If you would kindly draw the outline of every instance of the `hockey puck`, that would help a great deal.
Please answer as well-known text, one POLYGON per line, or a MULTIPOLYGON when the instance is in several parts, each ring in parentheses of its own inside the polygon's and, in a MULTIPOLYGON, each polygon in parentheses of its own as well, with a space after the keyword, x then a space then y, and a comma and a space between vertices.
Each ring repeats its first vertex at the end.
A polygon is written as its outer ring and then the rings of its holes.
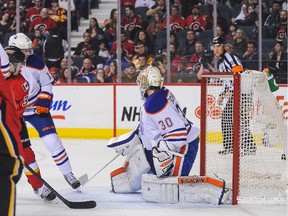
POLYGON ((286 160, 286 155, 284 154, 281 155, 281 160, 286 160))

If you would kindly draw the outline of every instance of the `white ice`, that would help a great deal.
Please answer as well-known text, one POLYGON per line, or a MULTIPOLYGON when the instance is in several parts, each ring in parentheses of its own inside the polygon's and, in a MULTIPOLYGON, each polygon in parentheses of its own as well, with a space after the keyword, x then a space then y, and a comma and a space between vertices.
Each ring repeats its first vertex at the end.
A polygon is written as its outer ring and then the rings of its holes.
MULTIPOLYGON (((109 175, 111 171, 122 166, 124 159, 122 156, 119 157, 102 171, 93 179, 83 187, 81 189, 81 193, 75 190, 72 190, 66 182, 54 163, 47 149, 45 148, 40 139, 32 139, 32 147, 35 152, 37 160, 41 170, 42 177, 65 198, 72 201, 93 200, 97 201, 97 207, 93 209, 70 209, 57 198, 56 201, 46 202, 37 197, 28 183, 24 174, 22 176, 20 181, 17 185, 17 201, 16 216, 98 216, 102 215, 109 216, 155 216, 153 215, 162 216, 195 215, 199 216, 203 215, 240 216, 250 215, 251 216, 287 216, 287 205, 241 204, 237 206, 218 206, 203 204, 168 204, 150 203, 146 202, 141 198, 141 194, 123 194, 121 195, 110 192, 110 180, 109 175)), ((74 174, 79 177, 87 172, 90 177, 103 167, 109 161, 114 157, 115 151, 106 147, 107 140, 91 140, 63 139, 62 141, 68 153, 73 169, 74 174)), ((197 159, 191 174, 198 174, 199 170, 199 157, 197 159)))

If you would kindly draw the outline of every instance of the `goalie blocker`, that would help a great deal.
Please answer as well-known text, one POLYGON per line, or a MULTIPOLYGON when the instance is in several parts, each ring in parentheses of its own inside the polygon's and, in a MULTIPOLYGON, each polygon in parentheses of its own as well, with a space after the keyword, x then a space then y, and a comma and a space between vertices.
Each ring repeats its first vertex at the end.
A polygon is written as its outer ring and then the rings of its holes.
POLYGON ((221 179, 204 176, 188 176, 174 177, 158 178, 154 175, 148 174, 142 174, 142 188, 141 193, 144 200, 152 202, 169 203, 205 203, 218 205, 231 203, 230 198, 230 190, 225 187, 225 181, 221 179))

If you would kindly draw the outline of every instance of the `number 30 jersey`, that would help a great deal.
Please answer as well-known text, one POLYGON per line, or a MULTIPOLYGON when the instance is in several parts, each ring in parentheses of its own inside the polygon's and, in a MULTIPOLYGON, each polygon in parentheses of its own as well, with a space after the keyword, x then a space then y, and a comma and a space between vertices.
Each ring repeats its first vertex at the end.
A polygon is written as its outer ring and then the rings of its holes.
POLYGON ((194 126, 193 123, 188 120, 180 107, 178 102, 173 94, 169 90, 164 87, 162 87, 159 91, 155 91, 152 95, 148 96, 145 102, 141 108, 140 121, 140 125, 139 136, 144 146, 147 150, 151 150, 152 148, 151 140, 155 140, 157 142, 162 139, 175 145, 177 152, 182 146, 191 142, 197 138, 199 134, 199 128, 194 126))

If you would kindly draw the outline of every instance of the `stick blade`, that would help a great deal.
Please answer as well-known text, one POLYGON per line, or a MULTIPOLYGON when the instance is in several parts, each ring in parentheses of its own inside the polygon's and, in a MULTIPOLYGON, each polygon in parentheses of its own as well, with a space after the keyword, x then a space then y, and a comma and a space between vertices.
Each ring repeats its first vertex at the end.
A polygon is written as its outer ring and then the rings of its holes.
POLYGON ((80 178, 79 176, 79 181, 82 186, 84 186, 88 181, 88 176, 89 175, 86 174, 82 175, 80 178))
POLYGON ((90 201, 73 202, 71 201, 68 203, 66 203, 69 208, 76 209, 86 209, 95 208, 97 205, 95 201, 92 200, 90 201))

